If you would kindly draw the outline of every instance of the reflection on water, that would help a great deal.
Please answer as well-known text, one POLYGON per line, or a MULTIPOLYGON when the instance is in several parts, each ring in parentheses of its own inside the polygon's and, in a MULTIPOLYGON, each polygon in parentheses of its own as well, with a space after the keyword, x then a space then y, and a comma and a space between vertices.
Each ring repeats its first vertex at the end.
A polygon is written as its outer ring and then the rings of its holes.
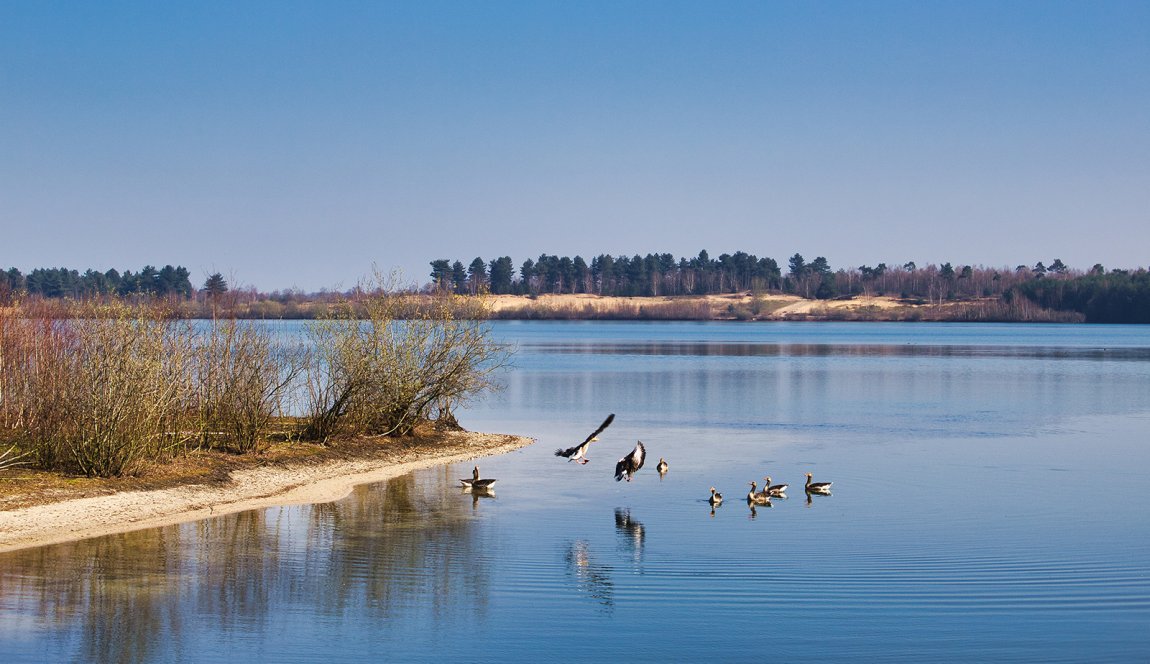
POLYGON ((1147 431, 1150 427, 1150 327, 900 325, 508 324, 496 327, 521 349, 502 395, 459 413, 465 427, 536 436, 538 445, 482 462, 499 481, 500 496, 459 489, 473 464, 431 469, 357 491, 332 504, 265 510, 189 524, 0 555, 0 660, 9 661, 407 661, 478 655, 497 660, 603 661, 620 654, 648 661, 822 656, 831 661, 954 659, 1072 661, 1142 659, 1150 649, 1150 524, 1147 431), (707 506, 707 487, 727 487, 727 503, 743 503, 739 486, 767 473, 798 491, 806 472, 835 480, 835 496, 811 494, 766 506, 707 506), (639 473, 630 484, 616 483, 608 470, 638 440, 676 466, 674 474, 639 473), (555 462, 553 450, 581 439, 606 412, 618 413, 589 468, 555 462), (1068 477, 1078 486, 1122 486, 1121 493, 1067 495, 1068 477))
POLYGON ((536 345, 538 351, 555 354, 577 354, 742 357, 854 357, 1001 358, 1028 359, 1070 359, 1116 361, 1150 361, 1150 347, 1119 347, 1115 348, 999 345, 867 344, 839 344, 700 342, 629 342, 625 343, 541 343, 536 345))
POLYGON ((573 578, 579 593, 596 601, 604 612, 612 612, 614 608, 614 583, 611 578, 612 568, 598 562, 592 553, 590 543, 584 539, 569 542, 565 556, 569 572, 573 578))
POLYGON ((635 564, 641 564, 646 532, 642 523, 632 517, 629 509, 616 508, 614 513, 616 530, 626 549, 632 553, 632 559, 635 564))
POLYGON ((182 640, 195 616, 206 617, 214 630, 239 635, 268 628, 288 606, 313 607, 318 615, 337 619, 353 612, 363 619, 381 622, 415 604, 429 603, 432 613, 445 617, 461 611, 481 616, 486 611, 490 582, 486 563, 492 546, 475 535, 470 514, 479 500, 495 498, 476 491, 472 504, 438 488, 420 486, 411 475, 360 489, 342 501, 309 506, 244 512, 183 525, 134 532, 0 555, 0 616, 19 614, 37 616, 35 629, 45 636, 44 652, 51 659, 134 662, 161 660, 206 657, 194 639, 182 640))

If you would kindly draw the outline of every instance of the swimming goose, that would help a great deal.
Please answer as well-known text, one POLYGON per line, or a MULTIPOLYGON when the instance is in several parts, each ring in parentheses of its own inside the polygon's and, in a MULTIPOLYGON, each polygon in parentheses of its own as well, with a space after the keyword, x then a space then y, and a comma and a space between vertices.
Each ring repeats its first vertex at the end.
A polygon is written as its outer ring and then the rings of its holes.
POLYGON ((473 470, 473 477, 470 479, 460 479, 462 486, 475 489, 488 489, 498 480, 494 479, 480 479, 480 475, 478 466, 475 466, 473 470))
POLYGON ((710 489, 711 495, 708 501, 712 506, 717 506, 721 504, 723 499, 721 494, 716 491, 715 487, 712 486, 710 489))
POLYGON ((832 482, 812 482, 812 473, 807 473, 806 478, 805 491, 813 493, 825 493, 829 492, 832 484, 832 482))
POLYGON ((782 497, 789 485, 785 484, 771 485, 770 483, 772 478, 769 475, 765 478, 765 482, 763 492, 769 496, 782 497))
POLYGON ((668 470, 668 465, 663 458, 660 458, 656 468, 657 471, 660 475, 665 474, 668 470))
POLYGON ((572 461, 576 461, 581 464, 586 464, 589 460, 586 454, 588 450, 590 443, 598 440, 597 435, 607 428, 613 421, 615 414, 611 413, 604 421, 601 425, 582 442, 576 445, 566 449, 556 449, 555 456, 565 457, 572 461))
POLYGON ((757 486, 756 481, 750 481, 750 489, 746 498, 748 504, 755 505, 765 505, 770 503, 770 498, 765 491, 757 493, 755 490, 757 486))
POLYGON ((618 461, 615 468, 615 480, 619 481, 625 478, 629 482, 634 474, 643 466, 645 459, 645 448, 640 440, 632 452, 618 461))

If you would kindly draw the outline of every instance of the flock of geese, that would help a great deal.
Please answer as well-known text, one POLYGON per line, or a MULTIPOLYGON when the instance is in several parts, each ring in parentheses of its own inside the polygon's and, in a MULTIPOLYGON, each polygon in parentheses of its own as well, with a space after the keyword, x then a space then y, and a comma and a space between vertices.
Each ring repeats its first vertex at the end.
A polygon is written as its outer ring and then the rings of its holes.
MULTIPOLYGON (((582 442, 569 448, 555 450, 555 455, 583 465, 589 462, 587 454, 591 443, 598 440, 597 436, 605 430, 614 420, 616 414, 612 413, 582 442)), ((758 487, 756 480, 749 482, 750 489, 746 496, 747 505, 771 506, 771 498, 785 498, 789 484, 771 484, 772 477, 766 476, 761 491, 755 491, 758 487)), ((646 457, 646 450, 642 441, 638 441, 635 448, 615 464, 615 481, 626 480, 630 482, 634 474, 643 467, 646 457)), ((473 477, 469 479, 460 478, 462 486, 473 491, 491 492, 495 479, 481 479, 478 466, 473 468, 473 477)), ((807 472, 804 489, 809 498, 811 494, 829 495, 832 482, 812 482, 812 473, 807 472)), ((713 508, 722 504, 723 496, 712 486, 707 501, 713 508)), ((664 459, 660 458, 656 468, 660 476, 668 472, 669 466, 664 459)))
MULTIPOLYGON (((746 496, 747 505, 772 505, 771 498, 787 498, 786 491, 790 485, 786 484, 771 484, 772 478, 768 475, 764 480, 762 491, 756 491, 758 486, 756 481, 749 482, 750 488, 746 496)), ((832 482, 812 482, 813 473, 807 473, 804 489, 807 494, 813 494, 830 495, 832 482)), ((710 488, 711 494, 708 501, 713 507, 722 504, 723 500, 722 494, 717 491, 714 486, 710 488)))

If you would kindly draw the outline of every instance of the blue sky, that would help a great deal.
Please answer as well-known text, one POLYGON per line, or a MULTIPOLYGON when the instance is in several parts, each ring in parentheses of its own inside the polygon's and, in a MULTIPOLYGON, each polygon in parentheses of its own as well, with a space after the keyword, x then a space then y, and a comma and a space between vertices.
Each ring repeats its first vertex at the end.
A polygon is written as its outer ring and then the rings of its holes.
POLYGON ((212 270, 266 290, 344 288, 379 266, 425 282, 430 260, 563 255, 748 252, 776 258, 825 256, 833 267, 913 262, 1011 266, 1060 259, 1075 268, 1150 265, 1150 2, 186 2, 61 2, 5 0, 0 6, 0 266, 138 269, 145 264, 185 264, 199 283, 212 270))

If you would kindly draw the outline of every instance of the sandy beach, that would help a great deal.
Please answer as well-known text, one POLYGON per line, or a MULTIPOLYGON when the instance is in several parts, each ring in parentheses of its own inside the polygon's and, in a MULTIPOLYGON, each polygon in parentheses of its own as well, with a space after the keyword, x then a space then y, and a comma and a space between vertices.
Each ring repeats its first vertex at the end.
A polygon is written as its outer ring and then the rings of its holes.
POLYGON ((761 320, 782 320, 832 314, 866 311, 890 311, 923 308, 929 305, 910 305, 891 296, 860 296, 848 299, 820 300, 806 299, 795 295, 775 294, 754 295, 746 292, 728 294, 634 297, 601 296, 592 294, 545 294, 532 297, 521 295, 500 295, 488 296, 492 312, 498 314, 529 310, 572 310, 615 311, 624 308, 656 307, 662 305, 678 305, 682 307, 702 307, 709 311, 712 318, 719 320, 733 317, 732 308, 748 309, 757 305, 759 312, 754 318, 761 320))
POLYGON ((509 452, 531 444, 534 439, 519 436, 463 432, 445 433, 443 443, 434 448, 409 451, 377 458, 330 460, 315 464, 287 464, 236 470, 225 483, 196 484, 146 491, 124 491, 111 494, 66 500, 0 511, 0 552, 77 540, 108 534, 156 527, 271 506, 328 502, 344 497, 357 485, 387 480, 416 470, 509 452))

